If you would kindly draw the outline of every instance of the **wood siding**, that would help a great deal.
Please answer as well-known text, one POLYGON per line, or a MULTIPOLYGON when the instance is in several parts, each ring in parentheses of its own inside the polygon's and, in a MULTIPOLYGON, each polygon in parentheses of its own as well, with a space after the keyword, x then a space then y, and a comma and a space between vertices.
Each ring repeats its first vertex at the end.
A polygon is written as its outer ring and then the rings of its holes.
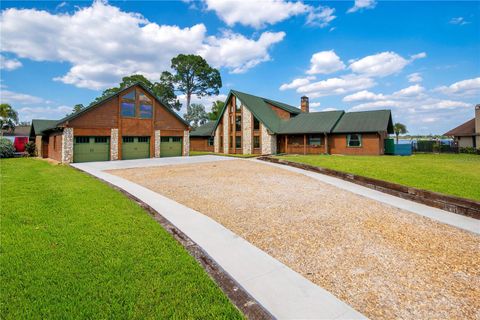
POLYGON ((49 136, 48 149, 48 157, 57 161, 61 162, 62 152, 62 133, 54 133, 49 136))
POLYGON ((210 152, 214 152, 214 146, 208 146, 208 137, 190 137, 190 151, 199 151, 210 152))
POLYGON ((375 133, 366 133, 362 135, 362 147, 347 147, 347 134, 334 134, 329 136, 329 149, 331 154, 358 155, 378 155, 382 154, 383 147, 382 138, 379 134, 375 133))
POLYGON ((119 101, 118 97, 114 97, 100 105, 89 110, 77 117, 68 122, 67 126, 75 128, 118 128, 118 117, 119 101))
POLYGON ((291 115, 290 113, 282 109, 277 107, 270 104, 267 104, 280 118, 285 120, 290 119, 291 115))

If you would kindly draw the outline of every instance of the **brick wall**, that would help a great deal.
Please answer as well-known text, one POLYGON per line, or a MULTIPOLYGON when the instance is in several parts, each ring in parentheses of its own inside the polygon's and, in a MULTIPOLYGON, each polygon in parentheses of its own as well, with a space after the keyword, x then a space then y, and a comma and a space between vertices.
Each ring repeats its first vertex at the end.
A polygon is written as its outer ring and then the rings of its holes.
POLYGON ((381 154, 381 151, 384 147, 380 145, 382 140, 379 134, 374 133, 370 133, 366 134, 362 134, 362 147, 347 147, 347 134, 333 134, 329 136, 329 150, 331 154, 359 155, 377 155, 381 154))

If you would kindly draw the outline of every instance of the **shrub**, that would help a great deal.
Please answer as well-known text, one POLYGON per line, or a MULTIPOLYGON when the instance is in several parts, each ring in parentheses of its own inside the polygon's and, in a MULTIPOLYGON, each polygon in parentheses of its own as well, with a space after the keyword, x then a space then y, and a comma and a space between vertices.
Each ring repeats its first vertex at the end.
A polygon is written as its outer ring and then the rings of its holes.
POLYGON ((13 143, 9 140, 5 138, 0 138, 0 158, 10 158, 14 156, 15 149, 14 148, 13 143))
POLYGON ((459 149, 460 154, 461 153, 474 154, 480 154, 480 148, 468 147, 463 147, 459 149))
POLYGON ((34 142, 29 142, 25 144, 25 150, 26 154, 30 157, 32 157, 36 156, 36 146, 34 142))

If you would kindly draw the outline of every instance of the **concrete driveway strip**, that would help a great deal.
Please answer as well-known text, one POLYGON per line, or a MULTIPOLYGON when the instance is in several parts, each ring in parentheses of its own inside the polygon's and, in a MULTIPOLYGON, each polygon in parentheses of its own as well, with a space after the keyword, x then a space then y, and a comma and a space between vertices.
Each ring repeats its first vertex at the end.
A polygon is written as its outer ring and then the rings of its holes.
POLYGON ((480 234, 480 220, 432 207, 408 200, 397 197, 353 183, 337 178, 289 166, 251 159, 245 159, 245 161, 252 161, 266 165, 269 165, 293 172, 299 173, 317 180, 351 192, 389 205, 395 207, 415 213, 419 215, 427 217, 436 221, 450 225, 478 234, 480 234))
POLYGON ((166 158, 71 164, 77 168, 114 185, 133 195, 153 208, 200 246, 257 301, 276 318, 281 319, 366 319, 366 317, 327 291, 316 285, 288 267, 208 217, 198 212, 139 185, 119 177, 103 172, 105 170, 140 167, 230 160, 233 158, 214 156, 205 156, 201 157, 166 158))

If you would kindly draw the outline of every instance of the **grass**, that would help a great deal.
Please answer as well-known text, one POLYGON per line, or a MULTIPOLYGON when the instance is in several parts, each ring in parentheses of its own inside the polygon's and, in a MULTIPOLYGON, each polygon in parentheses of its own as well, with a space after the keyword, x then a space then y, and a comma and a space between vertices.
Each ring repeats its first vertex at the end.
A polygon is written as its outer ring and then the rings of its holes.
POLYGON ((416 154, 408 157, 392 156, 336 156, 314 155, 294 155, 278 156, 278 158, 341 171, 378 179, 418 188, 480 201, 480 156, 465 154, 416 154))
POLYGON ((190 156, 212 155, 224 156, 240 158, 252 158, 260 156, 259 154, 226 154, 210 152, 198 151, 190 151, 190 156))
POLYGON ((105 184, 70 167, 50 164, 41 160, 21 158, 0 160, 1 213, 0 280, 0 319, 48 318, 65 319, 81 318, 140 319, 146 318, 195 319, 221 318, 236 319, 243 317, 211 279, 193 257, 138 205, 119 192, 112 189, 105 184))

